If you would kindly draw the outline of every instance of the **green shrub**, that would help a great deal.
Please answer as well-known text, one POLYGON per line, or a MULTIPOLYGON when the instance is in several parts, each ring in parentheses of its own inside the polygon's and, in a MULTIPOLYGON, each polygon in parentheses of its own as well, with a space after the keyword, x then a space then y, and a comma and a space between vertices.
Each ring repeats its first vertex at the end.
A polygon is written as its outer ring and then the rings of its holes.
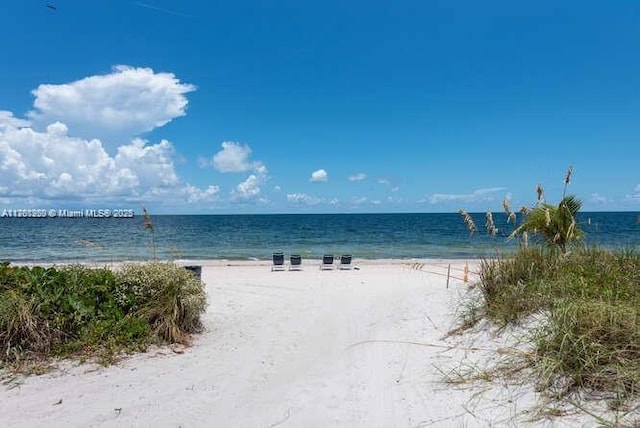
POLYGON ((0 263, 0 363, 52 356, 98 356, 102 362, 111 362, 115 354, 142 350, 153 341, 188 343, 189 334, 201 329, 200 317, 206 306, 206 298, 202 282, 186 270, 174 264, 153 262, 148 264, 124 266, 121 271, 114 272, 106 268, 92 268, 76 265, 59 268, 15 267, 0 263))
POLYGON ((0 271, 0 281, 3 285, 0 306, 0 344, 5 352, 5 358, 27 353, 42 354, 55 353, 76 341, 81 342, 86 325, 94 320, 117 318, 123 316, 113 297, 113 291, 115 284, 115 275, 107 269, 91 269, 80 265, 61 268, 23 267, 14 267, 4 266, 0 271))

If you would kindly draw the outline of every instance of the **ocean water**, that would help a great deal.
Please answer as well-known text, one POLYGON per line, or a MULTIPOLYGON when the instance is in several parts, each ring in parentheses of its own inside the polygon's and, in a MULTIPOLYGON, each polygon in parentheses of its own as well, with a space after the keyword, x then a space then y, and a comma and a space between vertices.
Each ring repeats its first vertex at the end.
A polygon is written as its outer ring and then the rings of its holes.
MULTIPOLYGON (((147 260, 153 256, 152 237, 159 258, 195 260, 210 259, 241 260, 268 260, 276 250, 289 254, 301 254, 305 259, 318 258, 324 253, 351 254, 356 258, 372 259, 393 258, 478 258, 515 251, 517 243, 506 239, 513 226, 506 224, 506 215, 494 212, 494 220, 500 232, 494 237, 489 236, 484 229, 485 213, 471 214, 479 229, 471 238, 459 213, 417 213, 413 214, 336 214, 246 215, 153 215, 154 234, 145 228, 142 216, 137 215, 132 218, 28 218, 0 217, 0 260, 16 263, 35 262, 105 262, 147 260)), ((587 232, 586 242, 609 248, 634 248, 640 250, 640 214, 636 212, 580 213, 579 219, 580 227, 587 232)))

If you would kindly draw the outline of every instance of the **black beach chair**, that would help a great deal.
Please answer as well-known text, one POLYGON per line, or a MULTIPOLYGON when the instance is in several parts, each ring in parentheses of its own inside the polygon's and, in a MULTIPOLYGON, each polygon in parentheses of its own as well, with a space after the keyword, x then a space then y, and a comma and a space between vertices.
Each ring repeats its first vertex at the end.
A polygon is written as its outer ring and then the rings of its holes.
POLYGON ((325 254, 326 255, 323 255, 322 261, 320 267, 321 270, 332 270, 334 267, 334 256, 325 254))
POLYGON ((275 252, 277 253, 273 253, 272 257, 273 263, 270 271, 285 270, 285 266, 284 255, 282 252, 275 252))
POLYGON ((341 254, 340 259, 339 269, 343 269, 347 270, 352 269, 352 263, 351 265, 352 260, 352 256, 350 255, 342 255, 341 254))
POLYGON ((302 264, 302 259, 300 255, 290 255, 290 259, 289 270, 300 270, 302 269, 301 262, 302 264))

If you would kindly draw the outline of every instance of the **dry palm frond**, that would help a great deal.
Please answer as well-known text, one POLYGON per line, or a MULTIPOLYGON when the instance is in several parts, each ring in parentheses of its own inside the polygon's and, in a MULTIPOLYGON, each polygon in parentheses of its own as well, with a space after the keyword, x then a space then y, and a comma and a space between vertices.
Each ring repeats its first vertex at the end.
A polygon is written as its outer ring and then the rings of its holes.
POLYGON ((522 215, 527 216, 530 214, 531 210, 531 209, 526 206, 522 206, 519 211, 522 215))
POLYGON ((476 233, 477 229, 475 223, 471 217, 467 212, 463 210, 459 210, 459 213, 462 217, 464 222, 468 229, 469 231, 471 237, 475 231, 476 233))
POLYGON ((489 234, 491 234, 491 236, 495 236, 498 231, 498 230, 495 226, 492 213, 491 211, 487 211, 486 217, 487 221, 486 221, 485 225, 489 234))

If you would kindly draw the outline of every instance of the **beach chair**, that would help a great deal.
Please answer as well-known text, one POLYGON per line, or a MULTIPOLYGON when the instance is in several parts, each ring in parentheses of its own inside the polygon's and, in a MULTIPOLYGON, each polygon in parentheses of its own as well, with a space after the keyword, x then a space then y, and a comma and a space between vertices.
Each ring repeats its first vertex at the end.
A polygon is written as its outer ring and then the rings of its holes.
POLYGON ((289 271, 290 270, 300 270, 302 269, 301 262, 302 264, 302 259, 301 255, 290 255, 289 271))
POLYGON ((334 256, 325 254, 322 258, 322 261, 320 265, 320 269, 323 270, 332 270, 334 267, 334 256))
POLYGON ((341 255, 340 258, 340 263, 338 267, 339 269, 343 269, 347 270, 352 269, 352 263, 351 265, 352 260, 352 256, 350 255, 341 255))
POLYGON ((272 264, 271 271, 285 270, 285 263, 284 254, 281 252, 275 252, 277 253, 273 253, 272 258, 273 262, 272 264))

